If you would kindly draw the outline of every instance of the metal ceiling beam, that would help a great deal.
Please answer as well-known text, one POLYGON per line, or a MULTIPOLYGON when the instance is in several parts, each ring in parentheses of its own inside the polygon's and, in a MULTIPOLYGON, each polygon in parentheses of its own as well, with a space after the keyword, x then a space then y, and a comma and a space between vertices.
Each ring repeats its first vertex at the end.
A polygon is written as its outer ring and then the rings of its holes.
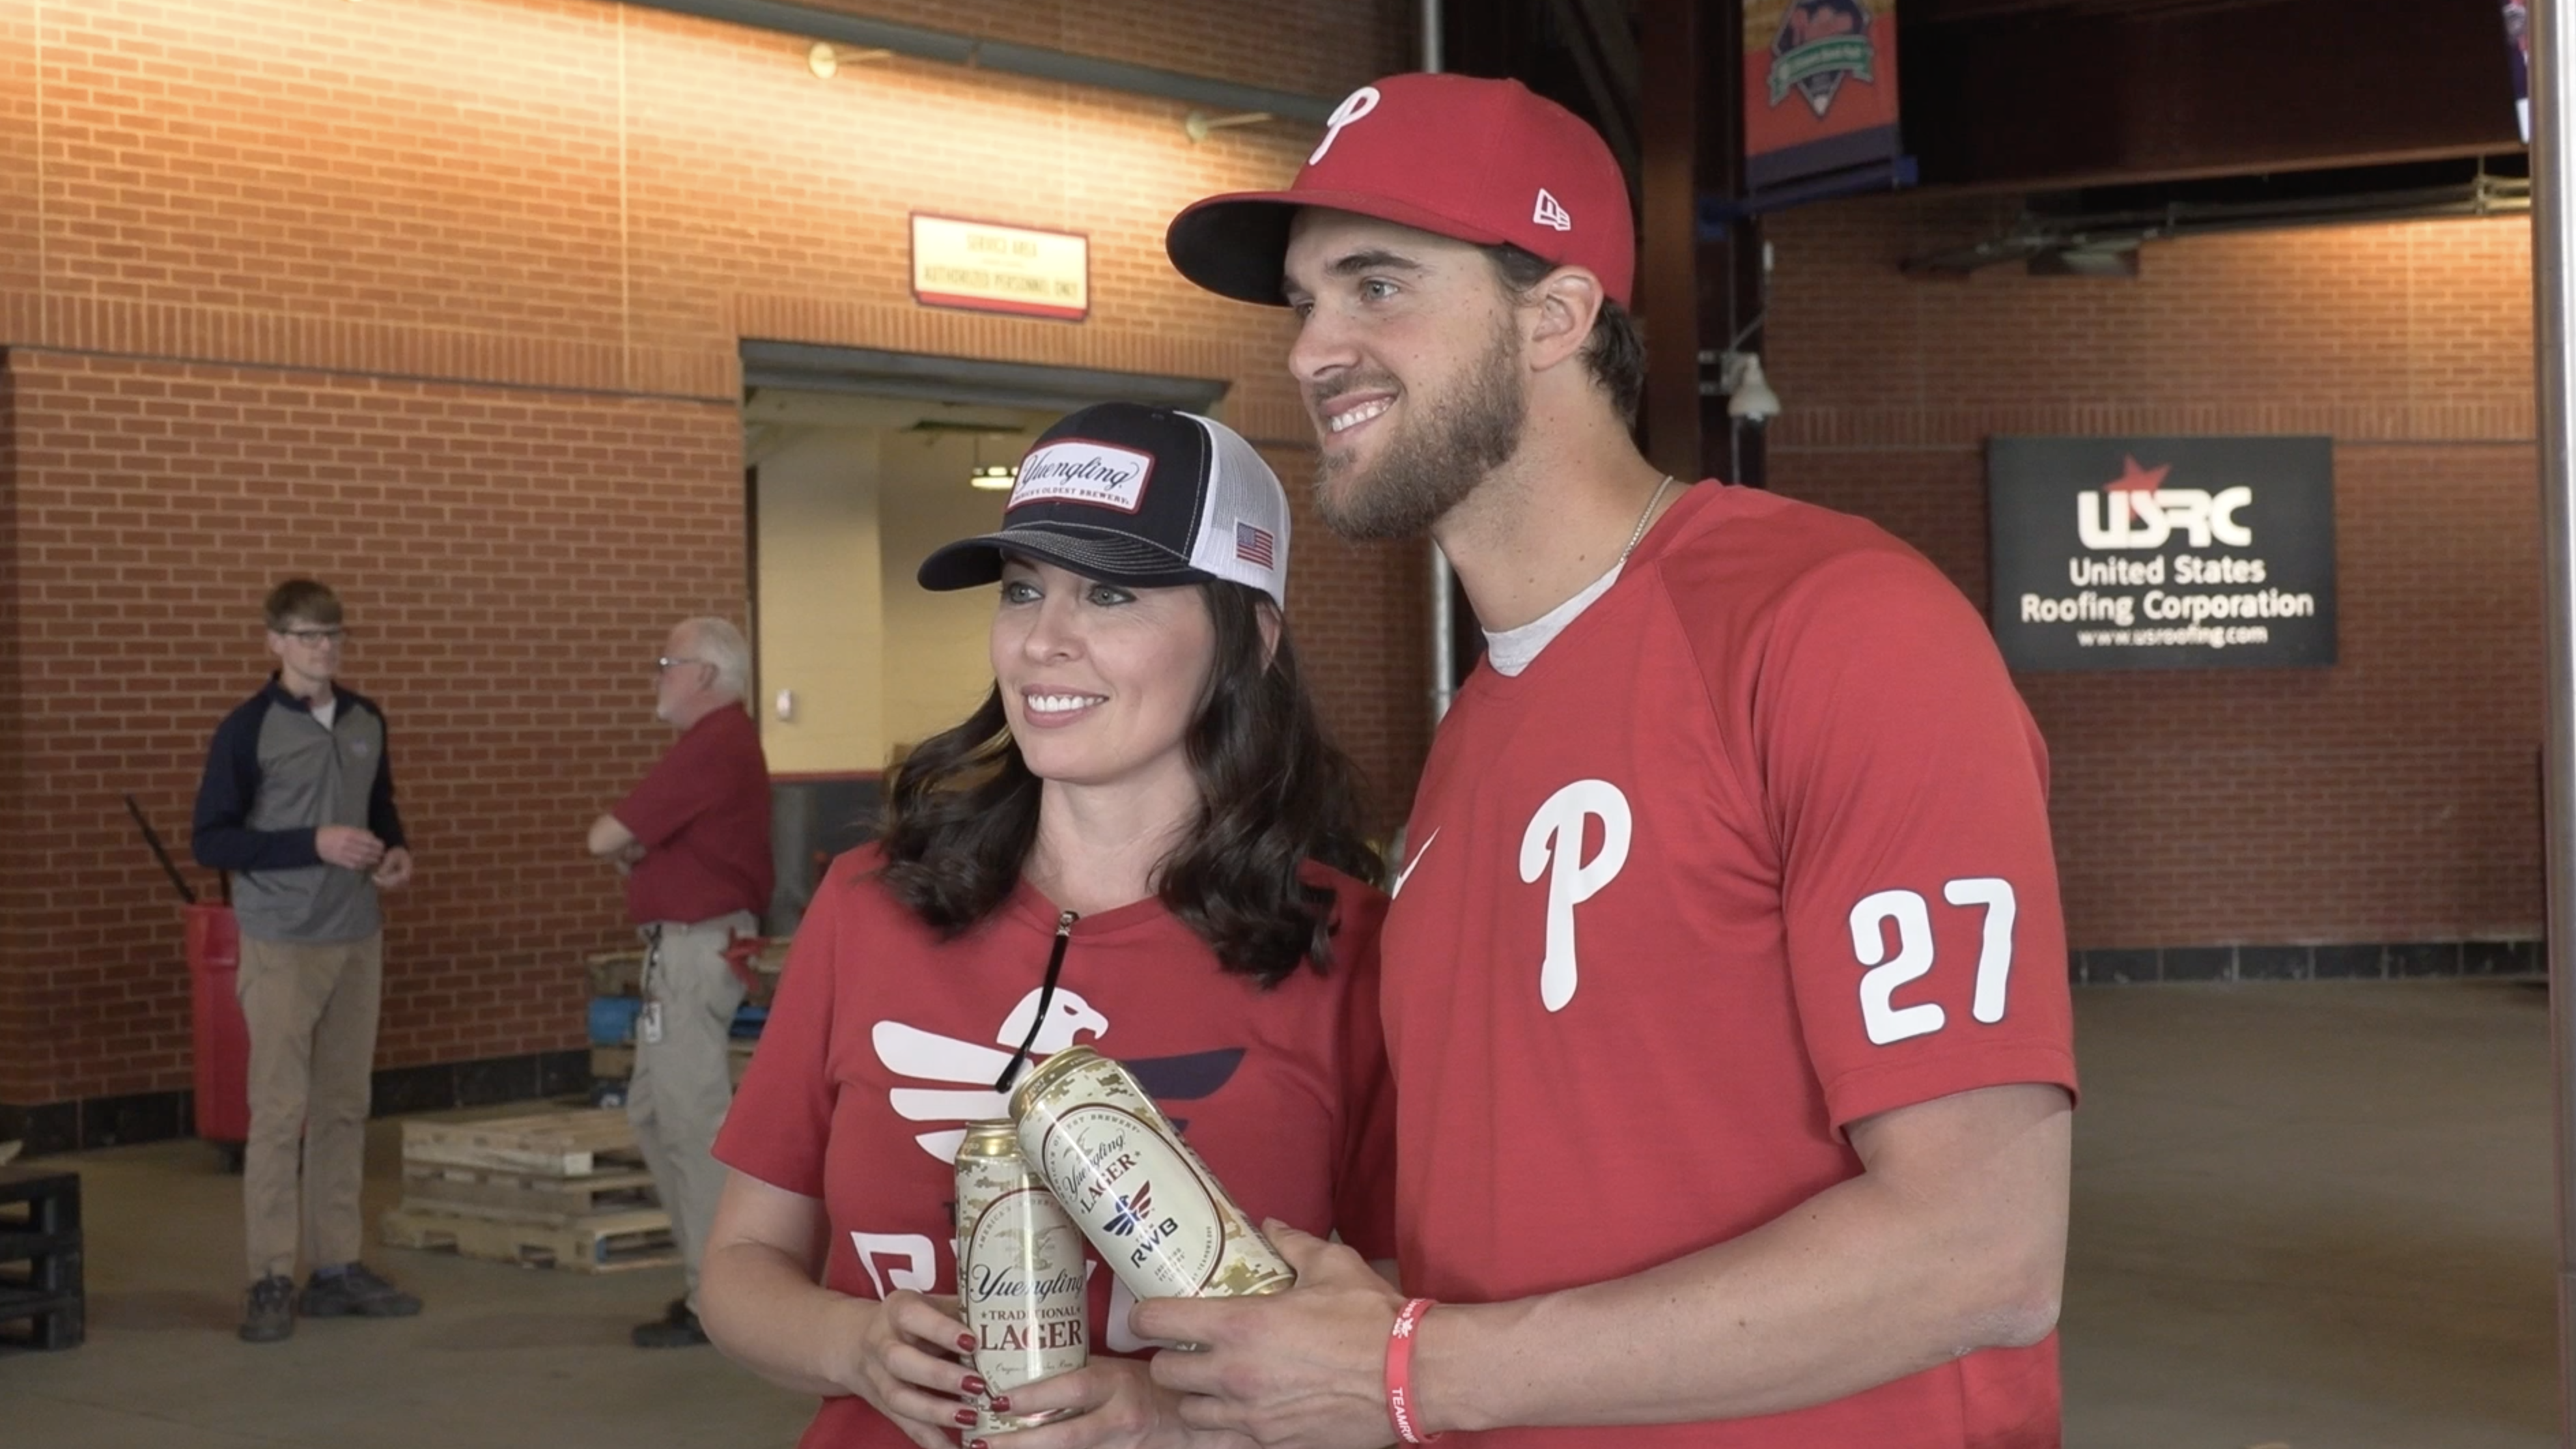
POLYGON ((866 18, 780 0, 626 0, 636 6, 799 37, 967 67, 1180 101, 1229 113, 1264 113, 1280 118, 1324 125, 1339 100, 1242 84, 1042 48, 866 18))

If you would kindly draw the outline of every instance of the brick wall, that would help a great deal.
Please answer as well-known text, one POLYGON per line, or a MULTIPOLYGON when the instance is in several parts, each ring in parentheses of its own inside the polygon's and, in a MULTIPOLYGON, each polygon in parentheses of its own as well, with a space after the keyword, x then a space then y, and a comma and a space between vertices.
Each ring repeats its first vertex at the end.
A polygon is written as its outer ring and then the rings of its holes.
MULTIPOLYGON (((20 568, 16 566, 17 470, 15 383, 7 367, 7 354, 0 350, 0 923, 32 919, 38 900, 33 854, 27 843, 34 824, 27 807, 27 785, 22 746, 22 668, 19 649, 20 568)), ((0 1100, 7 1100, 20 1075, 10 1064, 31 1062, 39 1049, 34 1010, 28 1004, 25 968, 32 959, 17 930, 0 928, 0 1100)))
MULTIPOLYGON (((614 885, 578 852, 579 830, 660 748, 643 669, 673 617, 743 611, 738 342, 759 338, 1231 380, 1227 414, 1302 488, 1306 425, 1283 376, 1280 320, 1189 289, 1160 259, 1161 226, 1188 199, 1284 179, 1313 142, 1310 128, 1249 126, 1193 147, 1179 127, 1188 106, 897 60, 811 77, 801 40, 600 4, 453 0, 357 7, 335 0, 122 0, 114 5, 0 9, 0 787, 0 1103, 27 1105, 186 1086, 188 1008, 172 894, 121 813, 128 791, 179 841, 209 728, 264 675, 255 600, 290 570, 332 579, 352 607, 348 679, 384 703, 420 878, 392 907, 382 1066, 469 1060, 579 1044, 579 955, 618 938, 614 885), (1093 317, 1080 326, 921 310, 909 300, 906 217, 913 209, 1080 231, 1092 238, 1093 317)), ((1035 6, 851 5, 862 12, 965 31, 1005 16, 1015 39, 1329 94, 1402 63, 1410 8, 1393 0, 1329 0, 1288 17, 1138 0, 1035 6)), ((1419 550, 1339 544, 1303 512, 1291 613, 1330 721, 1382 789, 1375 827, 1391 828, 1423 752, 1419 550)))
POLYGON ((2055 830, 2073 943, 2077 948, 2534 937, 2543 917, 2538 755, 2544 720, 2528 225, 2519 219, 2308 230, 2150 245, 2136 280, 2033 278, 1999 266, 1962 283, 1904 280, 1898 259, 1983 238, 2010 214, 2006 203, 1897 197, 1815 207, 1779 217, 1769 368, 1788 410, 1771 431, 1775 487, 1872 516, 1924 550, 1983 606, 1987 584, 1982 441, 1992 434, 2325 433, 2335 438, 2341 663, 2328 670, 2025 674, 2017 680, 2052 745, 2055 830))

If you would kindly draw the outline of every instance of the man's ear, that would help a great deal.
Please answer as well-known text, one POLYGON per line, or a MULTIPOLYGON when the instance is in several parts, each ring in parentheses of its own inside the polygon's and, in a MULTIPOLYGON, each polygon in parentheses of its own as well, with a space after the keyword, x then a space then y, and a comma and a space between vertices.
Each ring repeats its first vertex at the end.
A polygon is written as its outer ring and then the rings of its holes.
POLYGON ((1525 356, 1533 370, 1544 370, 1580 356, 1607 299, 1597 275, 1585 268, 1565 265, 1542 278, 1522 299, 1525 356))

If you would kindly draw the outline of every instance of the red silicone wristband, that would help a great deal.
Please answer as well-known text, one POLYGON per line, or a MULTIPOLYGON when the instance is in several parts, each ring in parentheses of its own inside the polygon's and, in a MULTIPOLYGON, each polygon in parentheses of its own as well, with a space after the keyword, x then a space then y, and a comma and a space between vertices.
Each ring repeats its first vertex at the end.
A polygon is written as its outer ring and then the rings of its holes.
POLYGON ((1385 1363, 1385 1383, 1389 1421, 1401 1443, 1409 1445, 1427 1444, 1441 1437, 1437 1434, 1421 1434, 1416 1423, 1417 1410, 1409 1374, 1415 1334, 1421 1319, 1436 1303, 1429 1298, 1410 1299, 1398 1313, 1390 1332, 1385 1363))

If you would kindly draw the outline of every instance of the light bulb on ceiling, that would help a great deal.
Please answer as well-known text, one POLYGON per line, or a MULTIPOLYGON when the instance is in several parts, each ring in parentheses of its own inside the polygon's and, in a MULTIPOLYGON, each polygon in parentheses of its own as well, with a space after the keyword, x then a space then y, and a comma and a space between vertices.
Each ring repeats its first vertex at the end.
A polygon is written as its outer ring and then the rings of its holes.
POLYGON ((1759 353, 1726 353, 1728 378, 1725 387, 1729 399, 1726 413, 1732 418, 1760 423, 1779 415, 1782 409, 1781 399, 1765 380, 1759 353))
POLYGON ((988 465, 976 464, 970 470, 969 485, 978 490, 1005 491, 1012 489, 1016 482, 1016 468, 1010 465, 988 465))

